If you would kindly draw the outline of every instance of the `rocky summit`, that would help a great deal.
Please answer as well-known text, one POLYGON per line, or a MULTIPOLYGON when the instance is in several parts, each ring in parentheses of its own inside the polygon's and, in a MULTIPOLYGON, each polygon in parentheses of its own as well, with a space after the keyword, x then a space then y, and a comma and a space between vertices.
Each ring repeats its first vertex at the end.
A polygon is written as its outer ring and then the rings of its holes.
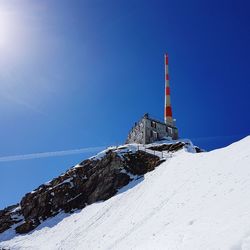
POLYGON ((138 145, 128 145, 117 147, 109 148, 96 156, 86 160, 75 166, 56 178, 40 186, 32 192, 26 194, 21 200, 19 204, 10 206, 0 211, 0 234, 11 228, 19 234, 29 233, 45 220, 56 215, 62 211, 67 213, 71 213, 78 209, 81 209, 92 203, 109 199, 117 193, 119 189, 127 185, 128 183, 141 177, 146 173, 155 169, 164 159, 158 155, 151 153, 157 151, 168 150, 169 153, 181 149, 187 145, 183 142, 178 143, 155 145, 147 148, 149 150, 141 150, 138 145))

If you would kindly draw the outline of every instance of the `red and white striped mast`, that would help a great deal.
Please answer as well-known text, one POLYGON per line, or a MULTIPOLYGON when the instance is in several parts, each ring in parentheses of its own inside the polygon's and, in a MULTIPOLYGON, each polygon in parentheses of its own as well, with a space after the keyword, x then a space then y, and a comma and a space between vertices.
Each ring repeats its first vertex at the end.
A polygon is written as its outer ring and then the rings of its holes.
POLYGON ((168 57, 168 56, 167 52, 164 56, 165 62, 165 102, 164 117, 164 121, 166 124, 173 125, 173 120, 172 111, 170 95, 169 75, 168 57))

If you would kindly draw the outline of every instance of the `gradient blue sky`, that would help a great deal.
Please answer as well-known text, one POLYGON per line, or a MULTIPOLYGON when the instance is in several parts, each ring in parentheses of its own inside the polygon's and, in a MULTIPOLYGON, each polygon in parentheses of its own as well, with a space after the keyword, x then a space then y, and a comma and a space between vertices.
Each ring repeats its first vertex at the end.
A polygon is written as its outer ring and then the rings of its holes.
MULTIPOLYGON (((159 119, 163 119, 164 87, 164 52, 169 52, 170 70, 170 80, 173 109, 181 137, 190 138, 198 145, 208 150, 227 145, 249 134, 250 80, 249 76, 250 48, 250 1, 192 0, 187 1, 149 0, 73 0, 36 0, 0 0, 0 157, 41 152, 46 152, 89 147, 98 147, 123 143, 131 126, 146 112, 159 119)), ((17 202, 24 194, 61 173, 84 158, 96 153, 94 149, 81 154, 40 159, 0 162, 0 208, 17 202)))

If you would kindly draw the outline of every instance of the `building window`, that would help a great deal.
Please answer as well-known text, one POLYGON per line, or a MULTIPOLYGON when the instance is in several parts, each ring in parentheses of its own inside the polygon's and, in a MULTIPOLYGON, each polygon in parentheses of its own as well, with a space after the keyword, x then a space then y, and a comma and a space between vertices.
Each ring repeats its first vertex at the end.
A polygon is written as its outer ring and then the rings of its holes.
POLYGON ((154 131, 153 132, 153 138, 154 140, 158 140, 158 133, 154 131))
POLYGON ((167 127, 168 133, 168 134, 172 135, 173 133, 173 129, 171 127, 167 127))
POLYGON ((152 121, 151 122, 151 126, 152 128, 156 128, 156 122, 152 121))

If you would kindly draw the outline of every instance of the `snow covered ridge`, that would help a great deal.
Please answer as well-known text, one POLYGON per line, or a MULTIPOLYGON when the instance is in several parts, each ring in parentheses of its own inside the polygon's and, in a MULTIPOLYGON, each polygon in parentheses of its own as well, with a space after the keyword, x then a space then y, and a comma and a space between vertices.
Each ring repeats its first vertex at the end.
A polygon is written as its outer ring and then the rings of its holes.
MULTIPOLYGON (((33 233, 17 236, 10 230, 0 234, 0 249, 97 249, 127 249, 212 250, 250 250, 250 201, 249 197, 250 183, 250 136, 244 139, 225 148, 201 154, 190 154, 181 149, 172 157, 163 162, 153 171, 147 173, 140 178, 136 178, 126 186, 120 189, 118 194, 103 202, 97 202, 71 214, 60 213, 54 217, 44 221, 33 233)), ((133 153, 134 159, 139 159, 133 153)))
POLYGON ((178 151, 178 150, 183 148, 188 152, 192 153, 196 153, 205 152, 204 150, 194 145, 193 144, 191 140, 187 139, 185 139, 173 140, 169 138, 165 140, 163 140, 149 144, 144 145, 140 144, 132 143, 134 144, 127 144, 119 146, 118 147, 114 146, 110 147, 96 155, 91 158, 94 159, 101 159, 110 150, 117 152, 121 157, 124 153, 131 152, 131 153, 140 150, 151 153, 151 154, 155 154, 157 151, 164 152, 173 152, 178 151))
POLYGON ((113 196, 123 187, 127 185, 131 182, 142 178, 144 174, 155 169, 161 163, 171 156, 173 152, 177 151, 183 148, 190 148, 190 144, 178 141, 172 142, 168 141, 145 146, 136 144, 123 145, 119 147, 111 147, 95 156, 82 162, 56 178, 40 186, 32 192, 26 194, 22 199, 19 204, 8 207, 0 212, 0 239, 4 239, 3 233, 6 231, 22 234, 32 231, 44 221, 56 215, 61 212, 71 213, 78 209, 84 208, 88 205, 100 201, 107 200, 113 196), (156 148, 158 144, 159 148, 156 148))

